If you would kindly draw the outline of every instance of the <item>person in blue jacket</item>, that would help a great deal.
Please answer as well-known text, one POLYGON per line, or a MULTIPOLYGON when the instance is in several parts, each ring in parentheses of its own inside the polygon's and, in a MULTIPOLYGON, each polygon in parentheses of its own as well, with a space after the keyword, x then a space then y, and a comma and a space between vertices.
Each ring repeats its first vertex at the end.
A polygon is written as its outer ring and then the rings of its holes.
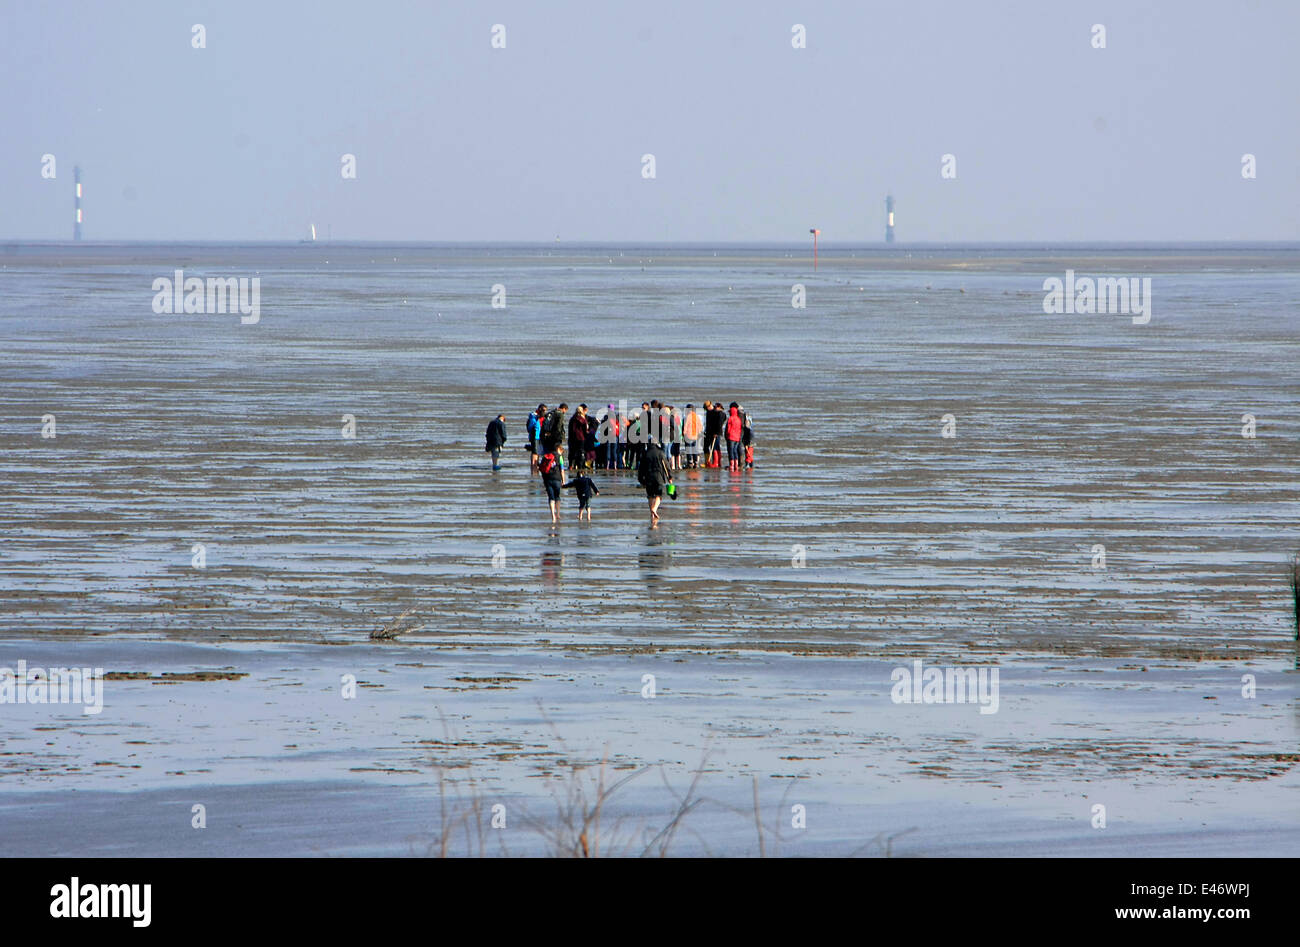
POLYGON ((546 404, 539 404, 536 410, 528 415, 526 428, 528 440, 527 450, 530 454, 530 469, 533 474, 538 473, 538 461, 540 454, 538 447, 538 439, 540 435, 541 422, 546 413, 546 404))

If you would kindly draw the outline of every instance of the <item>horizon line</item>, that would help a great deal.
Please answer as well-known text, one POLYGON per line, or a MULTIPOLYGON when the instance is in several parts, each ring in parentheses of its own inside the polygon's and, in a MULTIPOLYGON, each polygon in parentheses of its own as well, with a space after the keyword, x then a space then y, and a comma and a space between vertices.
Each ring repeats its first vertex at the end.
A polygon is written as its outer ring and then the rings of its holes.
MULTIPOLYGON (((23 247, 49 247, 70 248, 154 246, 198 247, 211 246, 233 247, 366 248, 391 247, 456 249, 461 248, 544 248, 599 249, 615 247, 701 249, 751 248, 804 250, 808 248, 808 241, 744 240, 728 241, 615 239, 611 240, 483 240, 461 241, 431 240, 385 240, 219 239, 113 239, 97 240, 0 238, 0 247, 7 249, 23 247)), ((1219 248, 1300 249, 1300 238, 1281 240, 1257 239, 1201 240, 1086 240, 894 241, 849 241, 822 246, 822 252, 841 250, 878 250, 892 252, 902 249, 1045 249, 1090 247, 1148 249, 1219 248)))

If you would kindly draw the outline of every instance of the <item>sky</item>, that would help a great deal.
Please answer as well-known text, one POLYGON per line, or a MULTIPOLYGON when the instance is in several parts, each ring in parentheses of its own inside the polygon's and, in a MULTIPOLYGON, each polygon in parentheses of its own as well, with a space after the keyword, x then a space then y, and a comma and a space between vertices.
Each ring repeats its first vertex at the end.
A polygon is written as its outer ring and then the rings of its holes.
POLYGON ((824 246, 883 240, 885 195, 894 194, 899 242, 1284 241, 1300 239, 1300 6, 1298 0, 1005 0, 773 0, 449 2, 430 0, 190 0, 0 2, 0 240, 67 240, 73 231, 73 164, 83 167, 85 240, 301 240, 311 224, 335 241, 797 242, 818 226, 824 246), (343 177, 343 155, 355 155, 356 178, 343 177), (1256 178, 1241 175, 1245 154, 1254 155, 1256 178), (1105 27, 1105 48, 1095 48, 1095 24, 1105 27), (504 49, 492 46, 496 25, 504 26, 504 49), (205 46, 195 49, 194 25, 203 25, 205 46), (794 26, 803 26, 807 45, 796 49, 794 26))

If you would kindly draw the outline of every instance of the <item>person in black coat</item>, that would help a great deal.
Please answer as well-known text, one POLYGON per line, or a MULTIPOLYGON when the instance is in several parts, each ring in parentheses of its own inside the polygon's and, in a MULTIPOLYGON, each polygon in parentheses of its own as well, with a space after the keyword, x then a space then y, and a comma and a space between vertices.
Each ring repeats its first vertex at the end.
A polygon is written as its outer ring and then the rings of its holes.
POLYGON ((705 467, 715 466, 715 461, 719 461, 726 420, 726 412, 719 402, 705 402, 704 453, 705 467))
POLYGON ((485 451, 491 454, 493 471, 500 471, 499 461, 501 450, 507 440, 507 434, 504 414, 500 414, 489 423, 486 430, 486 438, 485 451))
POLYGON ((663 496, 667 491, 671 497, 675 489, 672 485, 673 479, 663 451, 659 444, 652 441, 646 445, 638 467, 638 481, 646 491, 651 517, 651 526, 656 527, 659 522, 658 510, 663 496))
POLYGON ((563 447, 566 431, 567 422, 565 417, 568 407, 566 403, 561 403, 558 408, 550 410, 542 420, 542 428, 539 437, 540 453, 560 453, 563 447))

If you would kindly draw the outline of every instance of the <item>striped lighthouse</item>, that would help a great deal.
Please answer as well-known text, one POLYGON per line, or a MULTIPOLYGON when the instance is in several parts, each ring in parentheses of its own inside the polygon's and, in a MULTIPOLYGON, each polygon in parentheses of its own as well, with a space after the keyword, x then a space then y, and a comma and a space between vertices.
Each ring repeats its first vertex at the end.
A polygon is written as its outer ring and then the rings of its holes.
POLYGON ((81 170, 79 166, 74 166, 75 201, 74 202, 75 212, 74 233, 73 237, 74 241, 82 241, 83 208, 82 210, 82 193, 81 170))

